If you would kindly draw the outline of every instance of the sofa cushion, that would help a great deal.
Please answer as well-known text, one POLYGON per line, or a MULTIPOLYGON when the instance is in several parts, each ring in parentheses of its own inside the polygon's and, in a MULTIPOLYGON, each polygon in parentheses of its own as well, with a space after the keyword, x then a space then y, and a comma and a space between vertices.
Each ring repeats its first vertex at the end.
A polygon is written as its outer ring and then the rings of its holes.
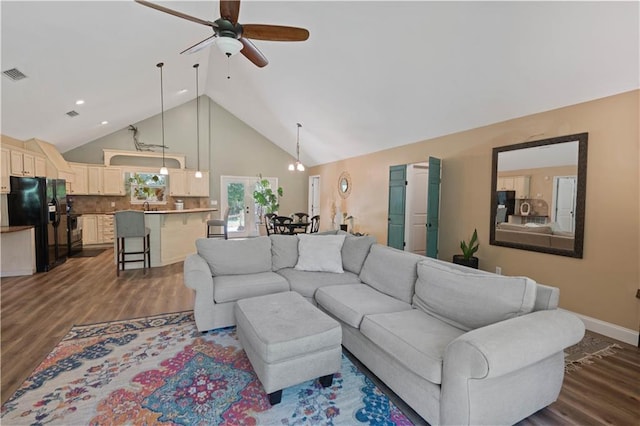
POLYGON ((374 236, 354 236, 343 231, 339 231, 338 235, 344 234, 346 235, 342 250, 342 259, 343 269, 356 274, 360 274, 361 270, 372 245, 377 241, 374 236))
POLYGON ((350 272, 338 273, 324 272, 302 271, 292 268, 284 268, 277 271, 277 273, 285 277, 289 283, 291 290, 295 291, 305 297, 312 299, 317 289, 321 287, 334 285, 351 284, 360 284, 361 282, 358 275, 350 272))
POLYGON ((271 241, 272 267, 272 271, 277 271, 283 268, 294 268, 298 260, 298 238, 294 235, 289 235, 275 234, 270 236, 271 241))
POLYGON ((456 327, 467 331, 531 312, 534 306, 536 295, 536 282, 526 277, 511 277, 476 271, 466 268, 455 267, 445 262, 432 259, 425 259, 418 264, 418 277, 414 299, 414 306, 456 327))
POLYGON ((255 274, 215 276, 213 279, 214 283, 214 299, 215 303, 221 303, 235 301, 245 298, 281 292, 290 290, 289 284, 285 278, 273 272, 269 271, 255 274))
POLYGON ((442 367, 444 352, 447 345, 464 332, 417 309, 407 311, 368 315, 364 317, 360 326, 360 332, 384 351, 390 354, 408 369, 424 379, 436 384, 440 384, 442 377, 442 367))
POLYGON ((243 240, 229 240, 205 238, 196 239, 196 246, 198 254, 205 259, 209 265, 214 276, 223 275, 227 275, 248 274, 271 271, 272 267, 271 250, 271 240, 267 236, 243 240))
POLYGON ((411 253, 402 251, 389 247, 378 244, 373 244, 362 268, 360 275, 361 281, 386 294, 401 300, 407 303, 411 303, 417 275, 416 264, 425 257, 411 253))
POLYGON ((358 329, 364 316, 369 314, 402 311, 412 309, 411 305, 377 291, 366 284, 347 284, 342 285, 322 287, 317 290, 315 296, 316 301, 323 309, 350 326, 358 329))
POLYGON ((295 266, 296 269, 306 271, 319 271, 339 273, 343 273, 342 260, 341 252, 345 237, 344 235, 325 235, 319 236, 303 234, 298 234, 298 260, 295 266))

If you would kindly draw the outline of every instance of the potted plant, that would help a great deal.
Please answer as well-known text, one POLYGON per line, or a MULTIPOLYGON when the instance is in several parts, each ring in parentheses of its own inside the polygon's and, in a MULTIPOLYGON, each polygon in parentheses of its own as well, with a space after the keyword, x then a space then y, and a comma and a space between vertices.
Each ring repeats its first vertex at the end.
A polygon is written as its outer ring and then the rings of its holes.
POLYGON ((253 193, 253 197, 256 203, 259 207, 258 215, 261 221, 263 219, 263 215, 269 213, 275 213, 278 211, 279 207, 278 197, 284 196, 282 187, 278 187, 275 192, 270 186, 268 179, 263 179, 261 174, 260 176, 253 193))
POLYGON ((466 241, 462 240, 460 244, 461 249, 463 254, 453 255, 453 263, 462 265, 473 268, 478 269, 479 263, 479 259, 473 255, 478 251, 479 247, 477 235, 477 230, 475 228, 472 236, 468 243, 466 241))

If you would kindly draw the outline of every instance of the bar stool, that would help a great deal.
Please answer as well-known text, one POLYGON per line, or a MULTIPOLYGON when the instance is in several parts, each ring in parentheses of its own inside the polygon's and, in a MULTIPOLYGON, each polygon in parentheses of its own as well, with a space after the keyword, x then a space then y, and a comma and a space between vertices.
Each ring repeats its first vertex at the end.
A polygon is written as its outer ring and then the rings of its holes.
POLYGON ((225 240, 228 239, 228 227, 229 207, 227 207, 224 215, 222 219, 212 219, 207 221, 207 238, 224 237, 225 240), (216 233, 211 230, 212 227, 219 227, 223 228, 223 233, 216 233))
POLYGON ((150 266, 150 229, 145 226, 145 215, 143 211, 128 210, 123 211, 119 211, 115 213, 116 238, 117 242, 117 277, 121 269, 125 271, 125 263, 134 262, 143 262, 144 273, 146 274, 146 268, 150 266), (125 246, 125 238, 142 238, 142 250, 130 251, 126 251, 125 246), (125 259, 129 255, 142 255, 142 259, 125 259))

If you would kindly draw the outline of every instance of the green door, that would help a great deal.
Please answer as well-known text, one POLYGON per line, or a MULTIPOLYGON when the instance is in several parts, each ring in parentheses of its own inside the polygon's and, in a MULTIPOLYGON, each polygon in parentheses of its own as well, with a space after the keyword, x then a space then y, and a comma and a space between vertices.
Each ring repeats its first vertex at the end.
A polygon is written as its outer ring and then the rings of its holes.
POLYGON ((389 197, 388 220, 388 238, 387 245, 404 251, 405 239, 405 206, 406 184, 406 165, 399 166, 391 166, 389 173, 389 197))
POLYGON ((433 157, 429 157, 429 165, 427 203, 427 231, 426 254, 428 257, 437 258, 438 250, 439 209, 441 173, 441 160, 433 157))

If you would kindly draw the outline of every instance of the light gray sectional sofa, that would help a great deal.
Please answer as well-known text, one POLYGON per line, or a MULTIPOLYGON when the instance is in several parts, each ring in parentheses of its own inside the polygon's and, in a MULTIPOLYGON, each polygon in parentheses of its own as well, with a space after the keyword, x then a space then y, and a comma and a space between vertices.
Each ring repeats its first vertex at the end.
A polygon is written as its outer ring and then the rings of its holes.
POLYGON ((564 372, 564 349, 580 341, 584 334, 584 325, 575 315, 557 309, 559 294, 558 288, 541 285, 526 277, 508 277, 471 269, 397 250, 374 243, 372 237, 357 237, 340 233, 332 236, 298 236, 275 235, 244 240, 201 239, 196 242, 197 252, 185 260, 184 273, 185 284, 196 291, 194 313, 200 331, 234 325, 233 306, 240 299, 277 292, 294 290, 341 323, 342 344, 421 416, 431 424, 509 424, 517 422, 555 401, 561 388, 564 372))

